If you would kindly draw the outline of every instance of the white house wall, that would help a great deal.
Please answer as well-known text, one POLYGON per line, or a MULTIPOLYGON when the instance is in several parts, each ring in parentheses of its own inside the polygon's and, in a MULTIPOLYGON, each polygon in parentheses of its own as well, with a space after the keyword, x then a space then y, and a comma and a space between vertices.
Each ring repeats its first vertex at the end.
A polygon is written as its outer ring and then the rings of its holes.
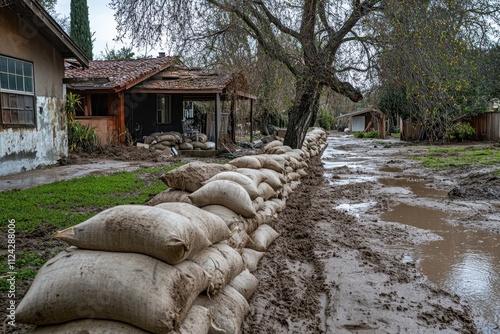
POLYGON ((36 127, 30 128, 7 128, 0 131, 0 176, 17 173, 38 168, 44 166, 56 164, 57 160, 68 155, 67 122, 63 107, 63 100, 57 98, 37 97, 36 100, 37 105, 36 110, 36 127))

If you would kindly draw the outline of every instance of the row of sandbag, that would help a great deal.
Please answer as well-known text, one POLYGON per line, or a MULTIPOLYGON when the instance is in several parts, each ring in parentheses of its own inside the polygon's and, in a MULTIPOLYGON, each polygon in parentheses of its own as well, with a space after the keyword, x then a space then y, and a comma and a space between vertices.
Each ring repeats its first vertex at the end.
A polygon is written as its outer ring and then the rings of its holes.
POLYGON ((175 148, 179 150, 210 150, 215 148, 215 144, 208 141, 208 137, 204 134, 201 133, 188 138, 183 137, 179 132, 172 131, 163 133, 161 132, 157 132, 153 133, 148 136, 144 137, 144 144, 148 144, 150 148, 154 148, 158 150, 164 150, 170 148, 175 148))
MULTIPOLYGON (((21 322, 27 318, 34 319, 29 323, 44 324, 72 321, 61 325, 36 327, 39 333, 73 333, 84 330, 94 333, 116 332, 119 326, 122 332, 145 332, 161 333, 178 330, 183 333, 206 333, 208 327, 211 332, 236 333, 250 307, 244 297, 249 298, 258 283, 248 270, 255 270, 258 262, 277 234, 269 225, 281 210, 290 191, 284 186, 274 189, 274 196, 250 196, 249 187, 227 183, 235 182, 220 178, 222 173, 215 173, 212 180, 203 181, 204 185, 187 197, 198 206, 184 203, 164 203, 155 208, 139 206, 121 206, 106 210, 85 222, 61 232, 57 236, 73 245, 95 251, 70 249, 47 263, 40 271, 33 285, 18 309, 21 313, 21 322), (106 321, 75 320, 82 318, 100 318, 118 320, 106 321), (223 196, 217 195, 218 191, 237 201, 220 201, 223 196), (249 206, 247 198, 242 195, 242 188, 255 206, 253 211, 249 206), (170 277, 166 281, 156 279, 160 271, 163 277, 170 277), (139 295, 129 287, 141 286, 139 295), (172 221, 173 226, 164 227, 164 221, 172 221), (202 231, 189 227, 193 221, 202 231), (161 287, 165 288, 166 294, 157 291, 161 287), (136 305, 146 305, 138 312, 136 305), (214 181, 224 181, 222 186, 214 181), (138 329, 122 322, 136 325, 138 329), (212 195, 207 197, 207 188, 212 195), (85 292, 83 299, 78 298, 85 292), (153 270, 151 260, 155 263, 153 270)), ((283 170, 281 181, 297 182, 289 177, 300 168, 292 159, 274 158, 281 166, 267 162, 266 167, 283 170)), ((232 161, 231 166, 239 168, 256 167, 255 160, 243 158, 232 161)), ((276 150, 278 142, 264 148, 276 150)), ((307 148, 301 158, 310 154, 307 148)), ((218 166, 222 169, 233 169, 228 166, 218 166)), ((303 160, 300 167, 305 167, 303 160)), ((261 176, 260 184, 265 178, 261 176)))
POLYGON ((54 257, 41 268, 30 289, 16 310, 16 319, 22 323, 41 325, 33 333, 79 333, 86 330, 90 333, 102 333, 106 327, 111 332, 118 326, 134 328, 153 333, 203 333, 200 326, 210 326, 211 330, 229 333, 240 326, 245 312, 249 307, 244 296, 249 298, 257 283, 255 277, 245 268, 255 268, 259 258, 258 252, 241 254, 224 242, 230 237, 230 230, 221 218, 187 203, 166 203, 155 207, 136 205, 117 206, 103 211, 82 223, 57 233, 56 237, 74 246, 54 257), (83 318, 108 319, 95 323, 91 321, 79 321, 83 318))

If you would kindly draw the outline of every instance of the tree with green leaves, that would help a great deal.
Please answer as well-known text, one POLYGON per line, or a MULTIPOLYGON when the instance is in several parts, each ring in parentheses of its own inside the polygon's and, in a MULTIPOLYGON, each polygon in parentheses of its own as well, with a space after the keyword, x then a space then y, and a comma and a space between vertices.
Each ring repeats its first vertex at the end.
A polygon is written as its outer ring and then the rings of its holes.
POLYGON ((482 50, 487 50, 490 38, 498 38, 498 32, 490 23, 498 21, 499 0, 430 1, 410 0, 390 0, 385 5, 395 8, 375 23, 376 29, 381 31, 382 49, 380 56, 380 83, 379 108, 389 116, 398 115, 421 127, 420 139, 432 141, 443 139, 447 131, 458 117, 465 115, 472 115, 486 110, 489 92, 484 85, 487 73, 496 70, 485 62, 480 66, 482 50))
POLYGON ((89 15, 87 1, 85 0, 71 0, 70 13, 70 36, 75 42, 79 46, 89 59, 93 59, 93 46, 92 35, 90 31, 89 15))

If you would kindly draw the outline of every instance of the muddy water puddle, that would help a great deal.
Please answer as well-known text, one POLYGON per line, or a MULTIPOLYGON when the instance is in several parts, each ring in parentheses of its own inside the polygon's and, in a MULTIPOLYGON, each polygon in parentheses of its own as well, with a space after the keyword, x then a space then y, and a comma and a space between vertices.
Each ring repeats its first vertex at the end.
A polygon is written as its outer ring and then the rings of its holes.
POLYGON ((378 179, 379 182, 387 186, 396 187, 409 188, 415 195, 419 197, 432 198, 443 198, 447 197, 447 191, 440 190, 432 188, 426 186, 428 182, 424 178, 418 177, 405 176, 404 178, 382 178, 378 179))
POLYGON ((443 239, 418 246, 414 250, 412 258, 417 259, 417 263, 423 273, 428 279, 447 291, 458 295, 470 302, 474 310, 480 313, 483 319, 478 323, 483 333, 500 333, 500 235, 468 229, 462 226, 452 226, 446 223, 446 219, 454 218, 444 212, 437 210, 403 204, 399 204, 390 211, 383 214, 379 217, 385 221, 397 222, 423 229, 430 230, 438 235, 443 239))

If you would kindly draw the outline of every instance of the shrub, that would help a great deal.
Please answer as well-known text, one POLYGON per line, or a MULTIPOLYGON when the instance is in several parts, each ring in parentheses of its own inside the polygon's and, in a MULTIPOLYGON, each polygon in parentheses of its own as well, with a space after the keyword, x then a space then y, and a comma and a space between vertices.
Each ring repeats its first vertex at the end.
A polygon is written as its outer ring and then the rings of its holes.
POLYGON ((445 134, 445 138, 450 140, 459 139, 463 141, 470 140, 474 138, 475 133, 475 129, 468 123, 466 123, 458 122, 451 127, 447 129, 445 134))
POLYGON ((354 135, 355 138, 379 138, 379 136, 378 131, 371 131, 369 132, 355 132, 354 135))

